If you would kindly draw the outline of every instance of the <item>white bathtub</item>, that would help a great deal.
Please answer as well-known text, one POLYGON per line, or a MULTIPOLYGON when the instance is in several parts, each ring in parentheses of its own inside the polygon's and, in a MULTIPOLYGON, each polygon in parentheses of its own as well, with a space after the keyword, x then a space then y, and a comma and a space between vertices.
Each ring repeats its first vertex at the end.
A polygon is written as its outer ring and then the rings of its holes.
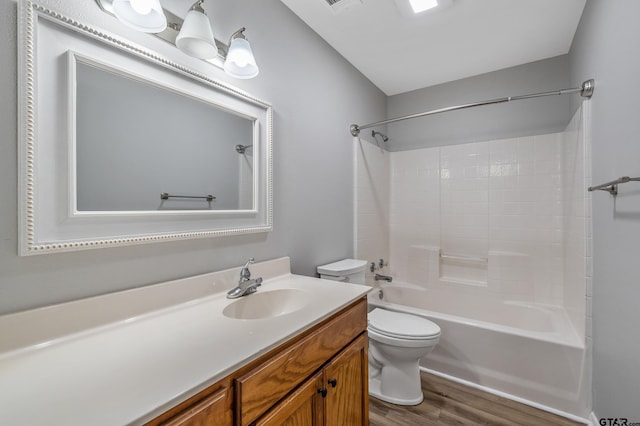
POLYGON ((585 418, 589 415, 586 406, 586 386, 582 381, 586 367, 584 344, 578 336, 562 308, 510 301, 501 301, 477 295, 449 294, 434 291, 410 284, 394 282, 380 286, 383 293, 382 301, 378 296, 379 290, 375 289, 369 295, 369 305, 422 316, 438 324, 442 331, 439 343, 433 351, 421 361, 421 366, 428 370, 472 383, 559 413, 585 418))

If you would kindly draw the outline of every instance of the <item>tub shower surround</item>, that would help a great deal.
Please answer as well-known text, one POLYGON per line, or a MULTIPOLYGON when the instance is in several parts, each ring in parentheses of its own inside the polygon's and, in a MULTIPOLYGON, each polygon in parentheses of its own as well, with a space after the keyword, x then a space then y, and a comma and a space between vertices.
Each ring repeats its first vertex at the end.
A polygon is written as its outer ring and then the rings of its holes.
POLYGON ((423 317, 437 324, 441 330, 440 341, 431 353, 420 362, 421 367, 432 373, 464 381, 546 410, 575 419, 582 419, 588 416, 584 402, 587 390, 583 385, 586 363, 584 345, 569 322, 563 307, 526 303, 515 300, 500 301, 476 291, 437 291, 407 283, 382 284, 383 299, 379 299, 374 293, 370 297, 370 305, 423 317))
POLYGON ((586 189, 590 184, 590 150, 588 132, 589 101, 585 101, 564 132, 560 133, 387 153, 363 141, 356 141, 356 257, 369 260, 387 256, 394 282, 385 286, 385 296, 380 303, 391 303, 396 310, 407 310, 431 319, 443 328, 441 345, 421 363, 427 368, 582 418, 587 417, 590 355, 585 349, 591 338, 587 308, 591 241, 590 196, 586 189))

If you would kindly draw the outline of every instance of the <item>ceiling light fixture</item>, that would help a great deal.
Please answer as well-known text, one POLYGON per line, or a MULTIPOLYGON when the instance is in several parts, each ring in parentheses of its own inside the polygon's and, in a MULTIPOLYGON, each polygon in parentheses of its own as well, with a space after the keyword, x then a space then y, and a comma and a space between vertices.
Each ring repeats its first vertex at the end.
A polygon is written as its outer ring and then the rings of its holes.
POLYGON ((187 55, 198 58, 224 69, 227 74, 240 79, 249 79, 258 75, 259 69, 249 43, 244 34, 244 27, 232 34, 228 45, 214 38, 210 20, 203 8, 204 0, 197 0, 190 8, 183 20, 162 7, 159 0, 95 0, 103 11, 116 17, 125 24, 137 30, 150 33, 174 45, 187 55))
POLYGON ((394 0, 397 8, 404 17, 411 18, 415 18, 420 17, 444 10, 452 4, 453 0, 394 0))
POLYGON ((418 13, 434 8, 438 6, 438 0, 409 0, 411 6, 414 12, 414 13, 418 13))

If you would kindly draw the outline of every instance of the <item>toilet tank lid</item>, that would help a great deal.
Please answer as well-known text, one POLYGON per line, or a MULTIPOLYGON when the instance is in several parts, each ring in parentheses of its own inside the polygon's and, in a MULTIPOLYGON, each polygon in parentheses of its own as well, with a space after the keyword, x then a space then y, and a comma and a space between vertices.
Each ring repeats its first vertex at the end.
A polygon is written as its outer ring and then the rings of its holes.
POLYGON ((348 259, 344 259, 339 261, 324 265, 318 266, 317 271, 320 274, 330 275, 334 276, 345 275, 361 272, 365 270, 367 264, 367 260, 348 259))

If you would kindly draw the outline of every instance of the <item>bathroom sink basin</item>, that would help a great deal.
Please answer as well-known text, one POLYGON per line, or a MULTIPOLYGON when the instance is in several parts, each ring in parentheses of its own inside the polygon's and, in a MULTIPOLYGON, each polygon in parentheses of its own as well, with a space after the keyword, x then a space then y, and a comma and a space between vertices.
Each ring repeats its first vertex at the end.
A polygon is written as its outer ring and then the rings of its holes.
POLYGON ((262 319, 280 316, 294 312, 303 308, 311 302, 311 297, 307 292, 296 289, 278 289, 269 291, 257 292, 240 298, 227 305, 223 310, 223 315, 230 318, 237 319, 262 319))

